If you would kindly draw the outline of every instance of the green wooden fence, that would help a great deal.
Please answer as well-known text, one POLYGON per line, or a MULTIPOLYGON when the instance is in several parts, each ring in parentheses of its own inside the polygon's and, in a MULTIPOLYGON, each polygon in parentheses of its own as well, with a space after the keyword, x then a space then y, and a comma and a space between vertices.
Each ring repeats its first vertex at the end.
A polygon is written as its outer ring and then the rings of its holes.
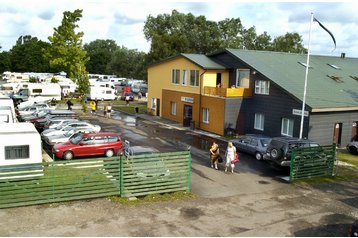
POLYGON ((191 156, 189 151, 179 152, 164 153, 142 156, 134 156, 128 159, 123 157, 80 159, 82 160, 48 162, 33 164, 22 165, 0 166, 0 208, 12 207, 66 201, 118 195, 125 197, 184 190, 190 191, 190 176, 191 156))
POLYGON ((336 147, 333 143, 333 145, 315 147, 307 148, 299 148, 293 149, 291 154, 290 173, 290 181, 307 178, 325 176, 332 176, 334 173, 334 166, 336 158, 336 147))

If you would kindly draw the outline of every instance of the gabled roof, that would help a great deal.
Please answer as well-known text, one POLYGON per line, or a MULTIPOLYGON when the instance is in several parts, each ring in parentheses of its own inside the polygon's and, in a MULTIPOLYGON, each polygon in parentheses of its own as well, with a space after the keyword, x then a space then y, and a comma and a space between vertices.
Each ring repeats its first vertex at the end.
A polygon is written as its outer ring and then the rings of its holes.
POLYGON ((166 58, 162 60, 151 65, 149 66, 153 66, 171 60, 181 57, 183 57, 202 68, 205 69, 210 70, 208 69, 217 70, 222 70, 226 69, 226 67, 218 63, 217 63, 212 59, 205 55, 201 54, 189 54, 183 53, 177 55, 166 58))
MULTIPOLYGON (((330 56, 324 56, 310 55, 310 59, 308 75, 306 98, 306 104, 311 107, 314 111, 318 111, 328 109, 332 110, 340 108, 353 108, 358 109, 358 58, 345 58, 330 56)), ((237 58, 247 64, 261 74, 291 94, 299 100, 303 99, 304 84, 306 67, 300 63, 306 64, 307 58, 307 54, 299 54, 275 52, 231 49, 226 49, 223 51, 214 53, 210 55, 211 57, 217 54, 226 52, 237 58)))

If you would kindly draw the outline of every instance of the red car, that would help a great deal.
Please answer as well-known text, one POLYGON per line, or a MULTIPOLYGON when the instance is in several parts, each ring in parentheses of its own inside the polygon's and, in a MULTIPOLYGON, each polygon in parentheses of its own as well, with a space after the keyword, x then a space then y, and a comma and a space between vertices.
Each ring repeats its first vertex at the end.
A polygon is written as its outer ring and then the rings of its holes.
POLYGON ((97 132, 99 133, 79 133, 75 134, 70 138, 68 142, 61 143, 55 144, 52 149, 52 153, 55 154, 56 158, 62 158, 66 160, 70 160, 76 157, 100 155, 104 155, 108 157, 112 157, 114 155, 118 155, 122 150, 123 143, 120 134, 115 133, 97 132))

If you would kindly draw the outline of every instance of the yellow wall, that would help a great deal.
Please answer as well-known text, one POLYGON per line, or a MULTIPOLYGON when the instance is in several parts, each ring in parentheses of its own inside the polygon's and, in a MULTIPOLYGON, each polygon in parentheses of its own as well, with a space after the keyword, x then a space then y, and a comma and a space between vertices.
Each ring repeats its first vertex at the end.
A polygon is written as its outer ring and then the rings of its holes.
POLYGON ((148 70, 148 103, 147 107, 149 112, 156 114, 151 109, 152 98, 156 98, 160 99, 160 116, 162 115, 163 101, 162 94, 162 90, 169 90, 176 91, 184 93, 197 94, 203 93, 203 86, 216 86, 216 73, 222 73, 222 81, 223 87, 228 86, 228 81, 229 75, 227 71, 219 70, 205 70, 183 57, 180 56, 149 67, 148 70), (190 76, 190 70, 199 70, 199 75, 201 75, 201 89, 197 86, 189 86, 190 76), (179 84, 172 84, 172 69, 180 69, 180 80, 179 84), (187 85, 185 86, 182 85, 182 70, 187 70, 187 85))
MULTIPOLYGON (((224 135, 224 127, 225 99, 223 98, 214 97, 206 96, 202 96, 201 99, 201 107, 204 108, 208 108, 209 110, 209 123, 205 123, 201 122, 200 125, 200 128, 207 131, 215 133, 220 135, 224 135)), ((202 114, 201 116, 201 120, 202 122, 202 114)))

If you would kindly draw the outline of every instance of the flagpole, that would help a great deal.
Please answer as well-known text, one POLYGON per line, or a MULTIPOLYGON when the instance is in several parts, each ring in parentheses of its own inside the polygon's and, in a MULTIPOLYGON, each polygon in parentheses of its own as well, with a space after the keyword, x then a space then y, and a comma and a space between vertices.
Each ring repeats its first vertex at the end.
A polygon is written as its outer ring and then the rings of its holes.
POLYGON ((300 133, 299 138, 302 139, 303 130, 304 114, 305 109, 306 95, 307 83, 309 66, 310 54, 311 35, 311 31, 313 20, 313 13, 311 13, 310 27, 309 32, 308 52, 307 54, 306 69, 305 76, 304 89, 302 105, 301 118, 300 129, 300 133))

